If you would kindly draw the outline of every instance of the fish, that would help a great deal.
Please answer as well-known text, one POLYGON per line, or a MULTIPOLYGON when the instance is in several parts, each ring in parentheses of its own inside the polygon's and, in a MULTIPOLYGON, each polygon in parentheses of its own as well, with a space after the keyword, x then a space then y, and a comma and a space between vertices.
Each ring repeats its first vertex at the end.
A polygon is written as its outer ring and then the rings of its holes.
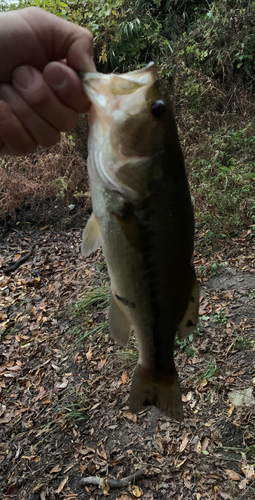
POLYGON ((83 87, 92 104, 89 116, 88 161, 88 170, 93 211, 83 231, 81 250, 85 258, 102 246, 111 282, 111 294, 109 310, 109 326, 112 337, 122 346, 126 346, 133 331, 136 335, 139 352, 138 363, 133 376, 129 401, 130 412, 137 413, 153 405, 170 418, 181 421, 183 417, 182 397, 174 360, 174 343, 176 334, 182 339, 188 336, 195 328, 198 316, 199 291, 193 264, 194 228, 194 215, 184 161, 170 98, 163 84, 158 78, 156 65, 152 62, 144 68, 122 74, 87 73, 80 76, 83 87))

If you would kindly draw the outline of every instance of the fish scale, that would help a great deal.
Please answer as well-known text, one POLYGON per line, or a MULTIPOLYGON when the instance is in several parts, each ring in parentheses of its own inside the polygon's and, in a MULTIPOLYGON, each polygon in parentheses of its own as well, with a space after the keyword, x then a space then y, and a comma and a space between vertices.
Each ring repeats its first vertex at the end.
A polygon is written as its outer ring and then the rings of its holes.
POLYGON ((149 405, 154 405, 171 418, 179 420, 183 418, 181 395, 174 359, 174 343, 176 332, 181 339, 190 334, 195 327, 198 315, 198 287, 192 262, 194 226, 193 213, 184 162, 170 100, 166 91, 157 77, 156 66, 152 63, 143 69, 121 75, 85 74, 82 79, 83 86, 91 101, 88 168, 93 209, 93 213, 83 232, 82 252, 85 257, 102 245, 111 282, 111 299, 109 311, 109 323, 111 334, 120 345, 126 345, 133 330, 136 334, 139 350, 139 360, 133 379, 129 402, 131 411, 139 412, 149 405))

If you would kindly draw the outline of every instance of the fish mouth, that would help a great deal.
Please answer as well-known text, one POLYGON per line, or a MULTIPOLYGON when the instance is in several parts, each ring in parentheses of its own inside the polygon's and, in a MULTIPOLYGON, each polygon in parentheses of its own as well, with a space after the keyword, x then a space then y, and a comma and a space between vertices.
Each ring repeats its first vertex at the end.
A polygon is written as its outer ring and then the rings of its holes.
POLYGON ((155 63, 151 62, 145 67, 141 69, 123 74, 116 74, 86 73, 78 72, 79 76, 84 89, 95 109, 99 117, 107 117, 111 120, 124 118, 128 115, 136 114, 144 103, 144 99, 147 91, 155 81, 157 74, 157 69, 155 63))

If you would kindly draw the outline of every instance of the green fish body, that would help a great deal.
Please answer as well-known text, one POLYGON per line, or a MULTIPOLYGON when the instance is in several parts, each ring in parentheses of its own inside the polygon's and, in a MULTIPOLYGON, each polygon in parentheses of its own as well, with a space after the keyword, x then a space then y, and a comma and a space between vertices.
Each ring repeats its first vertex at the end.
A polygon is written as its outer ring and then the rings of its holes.
POLYGON ((109 312, 110 333, 121 346, 126 345, 133 330, 136 334, 139 350, 139 362, 134 374, 130 397, 130 410, 135 413, 150 405, 154 405, 171 418, 182 421, 183 415, 181 395, 174 359, 174 341, 176 333, 183 339, 195 328, 198 314, 198 288, 192 261, 193 251, 194 223, 193 212, 182 152, 169 96, 157 77, 155 65, 151 63, 144 69, 121 75, 86 74, 82 80, 85 90, 91 101, 88 169, 89 173, 93 212, 83 232, 82 252, 86 256, 102 245, 110 277, 112 293, 109 312))

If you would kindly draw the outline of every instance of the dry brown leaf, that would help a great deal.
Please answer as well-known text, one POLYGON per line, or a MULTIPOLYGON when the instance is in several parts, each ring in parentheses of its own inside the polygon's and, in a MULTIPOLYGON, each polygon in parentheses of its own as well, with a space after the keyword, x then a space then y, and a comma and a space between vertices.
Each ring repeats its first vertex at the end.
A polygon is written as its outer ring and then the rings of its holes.
POLYGON ((245 476, 247 480, 253 480, 255 479, 254 466, 255 465, 249 464, 244 464, 246 465, 241 465, 241 470, 245 476))
POLYGON ((134 414, 130 412, 124 412, 122 415, 123 417, 128 419, 134 422, 135 424, 137 421, 137 415, 134 414))
POLYGON ((208 383, 208 381, 204 378, 202 378, 198 380, 197 385, 198 385, 202 388, 206 386, 208 383))
POLYGON ((124 384, 128 383, 127 382, 127 377, 128 379, 127 374, 126 372, 123 372, 121 376, 122 382, 124 384))
POLYGON ((16 491, 18 487, 18 483, 16 482, 14 483, 12 483, 9 487, 5 494, 7 495, 11 495, 16 491))
POLYGON ((104 477, 101 488, 103 492, 103 493, 105 496, 108 495, 108 494, 110 487, 107 482, 107 479, 105 478, 104 477))
POLYGON ((93 353, 93 349, 90 349, 86 354, 87 360, 90 361, 92 357, 93 353))
POLYGON ((185 447, 186 448, 189 438, 188 440, 188 436, 185 436, 180 446, 179 452, 180 450, 180 452, 184 451, 185 447))
POLYGON ((228 410, 228 417, 230 417, 231 416, 233 412, 235 407, 234 404, 231 403, 231 405, 229 409, 228 410))
POLYGON ((227 469, 226 472, 228 476, 231 480, 238 481, 241 479, 239 475, 240 474, 238 474, 234 471, 230 469, 227 469))
POLYGON ((195 446, 194 451, 198 454, 200 454, 202 449, 202 446, 200 440, 199 440, 195 446))
POLYGON ((129 496, 125 494, 120 497, 115 500, 131 500, 133 499, 129 496))
POLYGON ((225 500, 232 500, 232 497, 228 494, 220 490, 218 492, 221 497, 225 500))
POLYGON ((62 467, 59 463, 58 465, 54 466, 50 472, 50 474, 60 472, 62 470, 63 466, 62 467))
POLYGON ((180 467, 187 461, 188 457, 185 458, 185 459, 178 464, 177 463, 176 468, 179 468, 180 467))
POLYGON ((58 489, 54 492, 59 493, 61 492, 68 481, 68 476, 62 480, 58 488, 58 489))
POLYGON ((133 485, 132 488, 132 492, 135 497, 138 498, 142 495, 142 491, 141 490, 137 485, 133 485))
POLYGON ((63 375, 62 382, 56 382, 55 385, 55 389, 62 389, 66 388, 69 382, 67 378, 64 376, 63 375))
POLYGON ((203 440, 202 445, 202 450, 203 452, 206 451, 209 443, 209 439, 207 437, 203 440))
POLYGON ((72 463, 68 465, 67 465, 64 471, 64 474, 70 470, 70 469, 74 467, 74 465, 76 464, 72 463))
POLYGON ((240 490, 245 490, 247 485, 247 479, 245 478, 240 481, 239 485, 238 485, 240 490))

